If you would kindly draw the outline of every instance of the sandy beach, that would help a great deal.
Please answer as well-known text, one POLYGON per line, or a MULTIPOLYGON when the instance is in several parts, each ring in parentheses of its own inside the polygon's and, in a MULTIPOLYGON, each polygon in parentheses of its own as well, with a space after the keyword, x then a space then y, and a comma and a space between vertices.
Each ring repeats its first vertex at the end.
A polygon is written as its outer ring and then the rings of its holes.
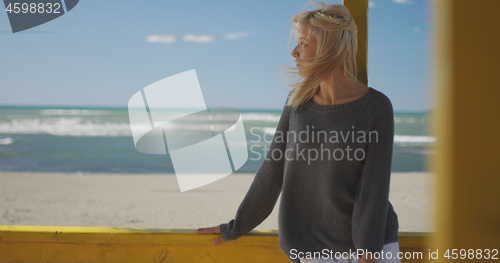
MULTIPOLYGON (((208 185, 189 191, 181 193, 175 176, 171 175, 149 174, 140 175, 134 174, 81 174, 18 172, 0 172, 0 225, 74 226, 152 228, 176 228, 191 229, 212 226, 227 222, 233 218, 253 179, 255 174, 241 174, 231 175, 208 185)), ((432 221, 433 174, 424 172, 414 172, 410 173, 392 173, 390 200, 398 215, 401 232, 422 232, 433 231, 432 221)), ((278 201, 272 214, 255 229, 278 229, 278 201)))

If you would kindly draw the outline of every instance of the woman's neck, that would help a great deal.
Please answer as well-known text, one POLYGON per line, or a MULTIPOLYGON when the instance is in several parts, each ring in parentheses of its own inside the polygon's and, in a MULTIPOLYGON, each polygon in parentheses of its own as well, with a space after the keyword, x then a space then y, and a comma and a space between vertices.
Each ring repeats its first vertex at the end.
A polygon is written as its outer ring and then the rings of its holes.
POLYGON ((334 74, 333 73, 331 78, 326 79, 320 83, 320 88, 313 97, 312 100, 314 103, 322 105, 333 105, 345 103, 356 99, 362 96, 368 92, 368 87, 356 80, 350 79, 346 77, 339 71, 334 74), (333 79, 335 77, 335 84, 334 86, 333 79))

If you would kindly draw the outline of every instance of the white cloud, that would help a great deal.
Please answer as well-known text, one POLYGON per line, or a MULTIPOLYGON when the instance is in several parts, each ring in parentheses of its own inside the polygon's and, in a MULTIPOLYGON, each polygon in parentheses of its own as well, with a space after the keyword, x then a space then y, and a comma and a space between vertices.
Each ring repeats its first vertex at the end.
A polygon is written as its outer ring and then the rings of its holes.
POLYGON ((231 40, 236 40, 240 38, 240 37, 244 37, 249 35, 249 33, 244 31, 241 31, 237 32, 231 32, 226 34, 225 38, 231 40))
POLYGON ((413 1, 411 0, 391 0, 395 3, 402 4, 413 4, 413 1))
POLYGON ((211 36, 207 35, 197 35, 187 34, 189 35, 185 35, 183 38, 184 41, 200 43, 204 43, 213 42, 214 40, 215 39, 211 36))
POLYGON ((176 41, 176 39, 174 36, 168 35, 150 35, 146 37, 146 41, 150 43, 172 43, 176 41))
POLYGON ((421 31, 421 29, 419 27, 415 26, 414 28, 413 26, 413 31, 417 33, 421 31))
POLYGON ((375 7, 375 3, 373 1, 369 1, 368 3, 368 7, 370 8, 374 8, 375 7))

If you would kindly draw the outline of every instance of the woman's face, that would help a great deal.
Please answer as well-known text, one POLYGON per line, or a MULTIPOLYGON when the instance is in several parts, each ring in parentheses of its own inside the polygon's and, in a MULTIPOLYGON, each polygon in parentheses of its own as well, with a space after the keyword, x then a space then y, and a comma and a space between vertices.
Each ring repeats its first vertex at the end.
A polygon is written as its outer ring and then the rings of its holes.
POLYGON ((313 62, 316 54, 317 46, 316 37, 312 34, 308 42, 307 40, 308 34, 308 27, 302 25, 298 25, 296 32, 296 37, 298 43, 294 49, 291 54, 295 59, 298 62, 297 67, 300 68, 300 62, 313 62))

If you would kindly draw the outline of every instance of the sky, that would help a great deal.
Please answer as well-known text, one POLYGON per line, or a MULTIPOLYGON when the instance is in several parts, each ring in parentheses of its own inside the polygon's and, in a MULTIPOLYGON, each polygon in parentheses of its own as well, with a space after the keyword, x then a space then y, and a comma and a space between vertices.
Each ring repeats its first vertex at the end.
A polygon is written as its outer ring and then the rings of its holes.
MULTIPOLYGON (((295 44, 293 37, 287 48, 291 26, 289 22, 292 16, 300 12, 308 0, 196 1, 81 0, 77 6, 61 17, 36 27, 17 33, 12 33, 6 11, 0 13, 0 105, 91 107, 127 107, 128 101, 137 91, 161 79, 190 70, 195 69, 207 106, 223 106, 241 109, 282 109, 286 99, 288 82, 284 78, 279 66, 293 66, 291 52, 295 44)), ((395 111, 424 111, 433 108, 434 89, 431 80, 431 23, 430 0, 370 0, 369 4, 368 47, 368 86, 385 93, 391 100, 395 111)), ((328 4, 342 4, 341 0, 324 2, 328 4)))

